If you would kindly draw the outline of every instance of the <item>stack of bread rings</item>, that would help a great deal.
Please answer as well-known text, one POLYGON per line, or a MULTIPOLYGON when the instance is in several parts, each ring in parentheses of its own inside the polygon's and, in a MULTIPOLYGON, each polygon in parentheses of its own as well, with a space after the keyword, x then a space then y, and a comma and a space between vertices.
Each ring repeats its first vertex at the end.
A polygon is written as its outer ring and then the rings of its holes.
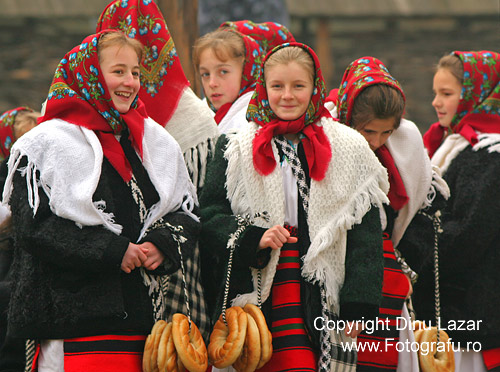
POLYGON ((183 314, 178 313, 173 315, 171 323, 163 320, 158 320, 154 325, 150 334, 146 339, 143 357, 143 372, 182 372, 186 371, 195 372, 202 372, 206 371, 208 364, 207 350, 204 342, 198 327, 183 314))
POLYGON ((445 331, 441 330, 439 332, 439 344, 444 346, 437 346, 437 328, 427 326, 427 328, 423 322, 417 321, 412 324, 413 325, 415 341, 420 345, 418 353, 420 369, 423 372, 453 372, 455 368, 454 354, 452 346, 449 341, 449 337, 445 331), (425 347, 422 346, 426 343, 425 347))
POLYGON ((272 355, 272 336, 267 326, 265 318, 260 309, 256 305, 248 304, 243 308, 236 306, 231 307, 227 309, 225 315, 226 321, 225 323, 222 313, 215 325, 210 337, 210 342, 208 346, 208 353, 211 364, 217 368, 224 368, 232 365, 235 370, 239 372, 252 372, 264 366, 270 359, 272 355))

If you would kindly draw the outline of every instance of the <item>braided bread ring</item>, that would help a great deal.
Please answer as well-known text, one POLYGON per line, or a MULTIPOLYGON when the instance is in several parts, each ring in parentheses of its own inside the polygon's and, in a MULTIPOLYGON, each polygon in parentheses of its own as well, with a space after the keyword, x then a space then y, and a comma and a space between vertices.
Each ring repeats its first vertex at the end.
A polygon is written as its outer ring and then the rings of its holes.
POLYGON ((152 343, 151 364, 150 364, 152 372, 159 372, 157 360, 158 356, 158 348, 161 337, 163 331, 167 325, 167 322, 163 320, 158 320, 155 324, 152 329, 151 334, 153 338, 152 343))
POLYGON ((260 336, 261 355, 259 364, 257 365, 257 369, 261 368, 271 359, 273 351, 272 340, 272 335, 268 328, 266 320, 260 308, 253 304, 248 304, 244 306, 243 310, 253 317, 258 327, 260 336))
POLYGON ((429 329, 422 329, 418 331, 419 335, 415 334, 415 338, 417 341, 417 335, 419 344, 428 343, 427 347, 428 353, 425 354, 421 353, 421 349, 420 347, 418 355, 419 357, 420 367, 423 372, 453 372, 455 369, 454 354, 451 343, 448 342, 449 338, 446 332, 440 329, 440 346, 437 347, 437 327, 433 327, 429 329), (444 344, 444 352, 443 350, 443 346, 444 344))
POLYGON ((240 355, 234 363, 233 365, 234 369, 238 372, 252 372, 256 370, 256 368, 260 361, 261 357, 261 351, 260 336, 259 329, 256 322, 252 316, 247 313, 247 329, 244 344, 240 355))
POLYGON ((211 363, 217 368, 224 368, 233 364, 241 353, 245 339, 247 327, 248 319, 247 313, 240 307, 235 306, 226 309, 226 315, 227 327, 221 314, 210 336, 210 342, 208 346, 208 352, 211 363))
POLYGON ((164 329, 161 335, 158 348, 158 353, 157 364, 160 372, 180 372, 184 371, 184 368, 180 369, 178 365, 180 361, 177 354, 173 340, 172 335, 172 323, 168 323, 164 329))
POLYGON ((142 363, 143 372, 152 372, 151 361, 152 349, 153 335, 149 334, 146 339, 145 344, 142 363))
POLYGON ((145 344, 142 363, 144 372, 152 372, 158 370, 156 361, 157 355, 157 346, 162 332, 167 323, 163 320, 159 320, 152 326, 151 334, 147 336, 145 344), (158 341, 156 341, 156 336, 158 336, 158 341))
POLYGON ((172 336, 178 356, 185 368, 192 372, 203 372, 207 369, 208 361, 207 350, 199 329, 194 322, 191 322, 191 330, 190 328, 189 319, 184 315, 179 313, 173 314, 172 323, 172 336))

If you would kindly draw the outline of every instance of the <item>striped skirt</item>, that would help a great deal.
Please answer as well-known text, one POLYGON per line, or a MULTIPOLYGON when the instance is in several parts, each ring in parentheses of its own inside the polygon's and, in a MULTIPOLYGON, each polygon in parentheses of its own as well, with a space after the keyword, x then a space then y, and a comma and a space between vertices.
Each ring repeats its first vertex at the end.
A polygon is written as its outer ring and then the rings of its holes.
POLYGON ((399 340, 399 331, 397 325, 398 319, 401 315, 404 302, 409 290, 409 282, 406 276, 402 272, 400 264, 397 262, 392 242, 388 237, 384 236, 383 248, 384 260, 384 270, 382 294, 383 295, 381 305, 379 311, 379 324, 377 328, 374 332, 369 334, 365 332, 361 333, 357 339, 358 347, 358 358, 357 371, 375 372, 376 371, 396 371, 398 362, 398 353, 396 349, 396 345, 399 340), (387 341, 389 338, 394 340, 387 341))
MULTIPOLYGON (((142 358, 146 336, 140 335, 105 335, 64 339, 63 355, 53 355, 52 358, 62 360, 65 372, 142 372, 142 358)), ((38 349, 33 366, 33 372, 38 370, 37 362, 39 355, 38 349)))
POLYGON ((317 371, 317 356, 311 346, 304 324, 304 318, 300 295, 300 259, 297 244, 285 244, 282 248, 272 288, 272 310, 271 315, 272 325, 271 329, 273 340, 273 354, 271 360, 257 371, 261 372, 294 371, 317 371))

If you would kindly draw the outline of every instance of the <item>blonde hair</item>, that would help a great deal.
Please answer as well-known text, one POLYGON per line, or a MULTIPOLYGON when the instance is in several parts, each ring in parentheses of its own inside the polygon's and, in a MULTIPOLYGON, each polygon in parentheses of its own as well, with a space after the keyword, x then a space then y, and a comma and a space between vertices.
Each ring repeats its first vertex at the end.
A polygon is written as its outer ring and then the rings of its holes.
POLYGON ((443 68, 448 70, 459 82, 463 86, 463 79, 464 75, 463 64, 459 57, 454 54, 450 54, 442 57, 439 61, 436 67, 436 71, 443 68))
POLYGON ((224 62, 230 59, 241 59, 243 63, 245 56, 245 45, 242 37, 237 32, 230 30, 215 30, 215 31, 208 33, 197 39, 193 47, 193 63, 197 72, 199 73, 199 67, 201 62, 200 58, 202 53, 210 48, 218 59, 224 62))
POLYGON ((14 141, 21 137, 24 134, 33 128, 37 125, 37 119, 41 116, 41 112, 21 111, 17 113, 12 129, 13 133, 14 141))
POLYGON ((274 53, 268 58, 264 64, 264 79, 265 77, 265 69, 279 65, 287 65, 291 62, 295 62, 304 68, 310 75, 313 83, 315 79, 315 66, 313 60, 307 51, 300 47, 293 46, 291 47, 285 47, 280 49, 274 53))
POLYGON ((120 31, 115 30, 108 32, 104 33, 99 39, 97 48, 99 61, 101 64, 102 60, 101 53, 103 49, 114 46, 118 46, 121 48, 127 46, 131 47, 137 54, 139 63, 143 60, 144 54, 144 46, 140 41, 136 39, 130 38, 120 31))

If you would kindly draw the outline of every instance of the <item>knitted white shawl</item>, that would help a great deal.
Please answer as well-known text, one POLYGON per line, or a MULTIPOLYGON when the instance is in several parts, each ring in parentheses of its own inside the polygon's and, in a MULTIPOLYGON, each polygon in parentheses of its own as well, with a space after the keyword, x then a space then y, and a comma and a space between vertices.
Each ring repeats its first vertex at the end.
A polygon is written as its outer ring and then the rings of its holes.
MULTIPOLYGON (((4 188, 2 204, 7 204, 11 195, 14 172, 18 169, 26 178, 29 202, 35 216, 39 205, 39 187, 41 187, 49 199, 49 204, 53 213, 60 217, 74 221, 78 226, 92 226, 101 225, 116 234, 121 234, 122 227, 114 222, 114 215, 106 211, 106 204, 104 200, 94 202, 92 199, 100 178, 103 158, 102 147, 95 133, 83 127, 71 124, 59 119, 54 119, 42 123, 21 137, 12 148, 8 165, 9 171, 4 188), (23 155, 28 157, 28 164, 25 168, 17 169, 23 155), (40 171, 40 181, 36 181, 36 171, 40 171)), ((149 209, 139 240, 140 240, 149 226, 164 215, 181 208, 193 218, 198 219, 191 211, 197 201, 195 189, 189 178, 181 151, 178 144, 166 130, 150 118, 144 122, 143 151, 143 164, 161 199, 149 209)))
MULTIPOLYGON (((330 142, 332 151, 332 158, 324 179, 320 181, 311 180, 308 220, 311 243, 305 256, 302 271, 303 277, 312 282, 317 282, 325 286, 328 306, 337 314, 339 313, 339 293, 344 281, 347 230, 359 223, 370 208, 372 204, 382 208, 382 204, 388 202, 386 195, 389 187, 386 170, 380 163, 362 136, 355 131, 330 119, 323 118, 321 123, 330 142)), ((252 141, 259 126, 252 122, 237 133, 228 135, 229 141, 225 154, 228 161, 226 176, 227 196, 234 214, 244 215, 267 211, 270 217, 269 222, 255 221, 255 225, 265 228, 284 223, 285 210, 284 195, 281 172, 279 165, 269 176, 262 176, 255 171, 252 158, 252 141)), ((262 271, 262 302, 268 298, 279 258, 280 250, 273 250, 269 264, 262 271)), ((233 305, 243 305, 250 302, 257 304, 257 270, 253 270, 254 286, 255 290, 247 294, 241 294, 233 301, 233 305)), ((279 159, 276 147, 272 142, 274 157, 279 159)))

